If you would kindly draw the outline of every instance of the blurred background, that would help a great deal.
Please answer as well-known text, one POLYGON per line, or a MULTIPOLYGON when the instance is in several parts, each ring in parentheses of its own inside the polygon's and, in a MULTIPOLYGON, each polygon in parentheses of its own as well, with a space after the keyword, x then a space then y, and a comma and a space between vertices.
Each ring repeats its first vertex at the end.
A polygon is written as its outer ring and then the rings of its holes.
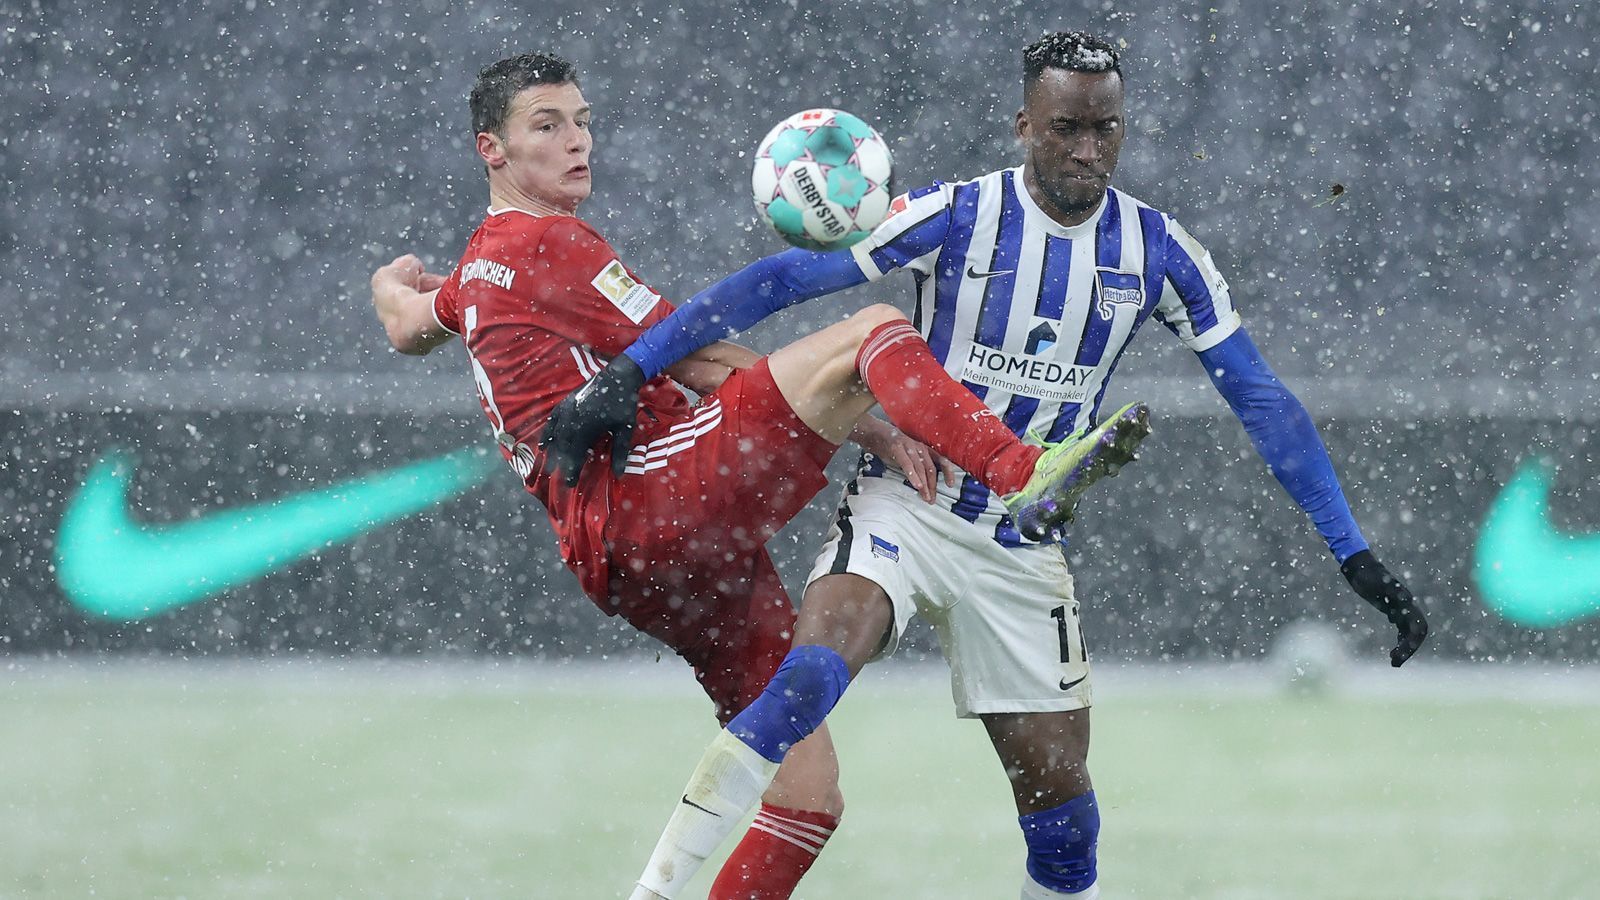
MULTIPOLYGON (((653 642, 595 611, 559 563, 545 517, 493 452, 462 353, 451 345, 421 361, 391 353, 370 309, 366 281, 373 268, 408 250, 447 272, 481 218, 488 194, 472 146, 465 98, 477 69, 513 52, 556 49, 575 62, 595 111, 595 194, 583 213, 662 294, 678 300, 782 244, 757 222, 747 194, 751 151, 777 119, 808 106, 844 107, 874 123, 894 148, 900 190, 1014 165, 1021 47, 1049 29, 1088 28, 1122 42, 1130 124, 1117 185, 1180 219, 1215 255, 1255 341, 1315 415, 1374 550, 1430 604, 1435 636, 1408 668, 1358 681, 1380 697, 1412 673, 1450 701, 1485 697, 1481 675, 1580 686, 1600 652, 1600 513, 1597 464, 1600 219, 1595 55, 1600 17, 1588 4, 1171 2, 826 4, 657 0, 637 5, 252 1, 190 5, 0 2, 0 264, 6 273, 10 327, 0 331, 0 658, 0 702, 55 743, 0 725, 11 772, 52 772, 92 695, 135 684, 114 706, 139 719, 141 696, 161 706, 224 670, 268 678, 278 664, 352 665, 377 659, 552 667, 588 684, 591 660, 617 660, 672 682, 653 642), (130 658, 140 676, 88 676, 130 658)), ((1267 473, 1190 354, 1154 327, 1124 358, 1107 402, 1149 399, 1158 421, 1144 458, 1081 516, 1069 547, 1093 657, 1139 670, 1191 673, 1231 663, 1289 663, 1290 681, 1342 666, 1381 667, 1392 633, 1346 586, 1314 531, 1267 473)), ((1446 802, 1432 825, 1390 827, 1462 848, 1464 864, 1488 865, 1446 822, 1474 821, 1487 848, 1560 806, 1545 847, 1600 823, 1566 806, 1600 789, 1551 761, 1548 802, 1468 814, 1446 802)), ((741 339, 765 351, 872 301, 908 305, 910 283, 895 280, 791 311, 741 339)), ((59 867, 0 860, 0 895, 118 894, 116 879, 86 880, 64 849, 59 867)), ((1157 870, 1140 896, 1401 896, 1375 888, 1321 894, 1243 873, 1166 890, 1157 870)), ((830 488, 772 547, 797 591, 837 500, 830 488)), ((73 795, 45 789, 0 811, 0 840, 73 832, 47 815, 73 795)), ((1593 896, 1581 871, 1559 869, 1535 893, 1468 878, 1445 896, 1593 896)), ((184 888, 130 849, 131 870, 158 873, 128 896, 215 894, 206 871, 184 888)), ((941 708, 936 647, 920 630, 895 665, 922 672, 941 708)), ((266 877, 229 884, 231 894, 363 893, 266 877)), ((459 891, 403 881, 389 894, 500 895, 527 884, 507 876, 459 891)), ((1461 733, 1522 734, 1493 710, 1473 708, 1461 733)), ((994 845, 1015 856, 998 781, 982 791, 999 812, 994 845)), ((627 871, 655 837, 649 814, 623 844, 627 871)), ((1460 759, 1442 745, 1393 747, 1448 768, 1460 759)), ((1595 736, 1588 708, 1552 747, 1595 736)), ((693 756, 679 753, 655 779, 675 786, 693 756)), ((591 882, 534 896, 605 896, 591 882)), ((1348 727, 1386 731, 1360 703, 1348 727)), ((1502 772, 1505 760, 1488 753, 1470 773, 1502 772)), ((131 731, 115 748, 150 747, 131 731)), ((236 708, 226 690, 206 710, 236 708)))
MULTIPOLYGON (((490 442, 460 352, 448 347, 421 361, 390 352, 366 299, 370 270, 407 250, 448 272, 487 204, 464 101, 478 67, 528 48, 557 48, 577 63, 596 113, 596 194, 584 212, 657 289, 679 299, 782 244, 757 222, 747 199, 749 153, 775 119, 806 106, 837 105, 864 115, 892 140, 902 189, 1015 164, 1021 47, 1050 28, 1088 27, 1124 43, 1131 129, 1118 180, 1124 189, 1176 215, 1215 253, 1257 343, 1318 418, 1368 539, 1435 607, 1435 657, 1594 659, 1600 629, 1567 612, 1600 608, 1596 585, 1543 618, 1504 589, 1486 597, 1473 573, 1479 526, 1503 488, 1529 459, 1554 461, 1548 512, 1559 535, 1600 528, 1591 464, 1600 308, 1588 295, 1600 264, 1593 10, 1573 5, 1224 3, 1211 7, 1145 2, 1077 7, 658 2, 635 7, 256 2, 184 10, 104 3, 5 7, 0 72, 9 86, 0 107, 0 259, 9 275, 14 325, 0 334, 0 430, 6 450, 0 641, 12 651, 133 648, 190 654, 337 651, 581 654, 636 642, 593 614, 557 562, 543 513, 519 493, 510 469, 480 468, 478 484, 156 617, 86 619, 54 569, 63 507, 97 462, 120 450, 136 520, 175 523, 490 442)), ((1108 401, 1144 396, 1159 413, 1148 457, 1073 534, 1073 561, 1097 614, 1102 655, 1229 658, 1257 655, 1276 626, 1312 614, 1366 638, 1377 623, 1344 586, 1312 531, 1266 473, 1189 354, 1156 328, 1124 360, 1108 401)), ((871 301, 907 302, 910 283, 891 282, 796 309, 744 338, 764 351, 871 301)), ((791 579, 802 576, 836 498, 828 491, 775 549, 791 579)))

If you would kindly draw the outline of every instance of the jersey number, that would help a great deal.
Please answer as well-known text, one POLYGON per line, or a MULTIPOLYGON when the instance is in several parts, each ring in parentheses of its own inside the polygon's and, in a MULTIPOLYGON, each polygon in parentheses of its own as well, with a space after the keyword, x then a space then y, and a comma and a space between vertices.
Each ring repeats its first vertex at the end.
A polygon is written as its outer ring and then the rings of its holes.
POLYGON ((1077 644, 1081 651, 1082 658, 1078 660, 1073 660, 1072 643, 1072 630, 1067 621, 1067 608, 1063 605, 1052 609, 1050 614, 1056 621, 1060 650, 1060 661, 1064 663, 1087 662, 1087 654, 1081 629, 1081 621, 1077 625, 1077 644))
POLYGON ((532 449, 518 440, 505 429, 504 419, 494 399, 492 385, 486 371, 471 352, 469 339, 477 324, 477 309, 475 305, 466 308, 463 312, 463 342, 467 344, 468 354, 481 402, 493 426, 495 439, 510 455, 510 464, 520 477, 526 480, 533 470, 535 462, 532 449))

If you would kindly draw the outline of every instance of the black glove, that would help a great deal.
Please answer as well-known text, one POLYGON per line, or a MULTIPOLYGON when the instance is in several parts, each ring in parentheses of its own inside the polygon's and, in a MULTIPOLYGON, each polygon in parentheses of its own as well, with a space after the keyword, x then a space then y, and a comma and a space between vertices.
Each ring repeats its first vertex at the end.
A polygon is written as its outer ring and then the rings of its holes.
POLYGON ((1366 549, 1349 557, 1341 566, 1341 571, 1355 592, 1382 612, 1399 633, 1397 644, 1390 652, 1392 666, 1399 667, 1417 651, 1427 636, 1429 631, 1423 604, 1413 596, 1410 590, 1366 549))
POLYGON ((561 474, 569 487, 576 485, 583 466, 591 456, 602 437, 611 436, 612 471, 620 476, 625 468, 636 418, 639 392, 645 381, 642 369, 627 355, 619 355, 584 385, 563 399, 553 411, 540 436, 539 445, 545 454, 544 469, 547 474, 561 474))

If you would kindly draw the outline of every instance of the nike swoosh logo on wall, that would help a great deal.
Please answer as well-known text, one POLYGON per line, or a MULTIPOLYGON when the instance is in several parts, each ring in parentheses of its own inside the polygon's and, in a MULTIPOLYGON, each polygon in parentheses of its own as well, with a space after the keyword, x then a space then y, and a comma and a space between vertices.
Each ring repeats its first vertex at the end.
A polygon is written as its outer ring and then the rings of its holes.
POLYGON ((110 619, 137 620, 208 598, 389 523, 421 512, 478 486, 500 462, 500 457, 471 448, 313 490, 303 491, 272 501, 217 512, 189 521, 164 526, 137 522, 128 513, 127 495, 135 460, 119 451, 98 460, 65 510, 56 539, 55 556, 58 583, 69 601, 85 614, 110 619))
POLYGON ((1478 535, 1475 557, 1475 576, 1483 602, 1504 618, 1518 624, 1543 628, 1557 627, 1600 613, 1600 533, 1574 534, 1561 531, 1550 521, 1549 498, 1554 479, 1553 465, 1540 459, 1524 462, 1492 503, 1478 535))

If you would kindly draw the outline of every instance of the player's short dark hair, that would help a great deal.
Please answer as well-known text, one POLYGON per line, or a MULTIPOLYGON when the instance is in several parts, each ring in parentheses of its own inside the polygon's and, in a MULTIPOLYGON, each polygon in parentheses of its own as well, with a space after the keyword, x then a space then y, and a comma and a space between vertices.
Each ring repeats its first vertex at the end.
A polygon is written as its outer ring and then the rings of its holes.
POLYGON ((1061 31, 1047 34, 1025 48, 1022 55, 1024 76, 1023 83, 1025 90, 1036 83, 1046 69, 1059 69, 1076 72, 1093 73, 1115 72, 1121 78, 1120 55, 1117 48, 1103 38, 1082 31, 1061 31))
POLYGON ((480 70, 470 95, 470 107, 474 134, 486 132, 501 134, 512 99, 521 91, 536 85, 578 83, 577 71, 569 61, 557 55, 544 53, 526 53, 498 61, 480 70))

